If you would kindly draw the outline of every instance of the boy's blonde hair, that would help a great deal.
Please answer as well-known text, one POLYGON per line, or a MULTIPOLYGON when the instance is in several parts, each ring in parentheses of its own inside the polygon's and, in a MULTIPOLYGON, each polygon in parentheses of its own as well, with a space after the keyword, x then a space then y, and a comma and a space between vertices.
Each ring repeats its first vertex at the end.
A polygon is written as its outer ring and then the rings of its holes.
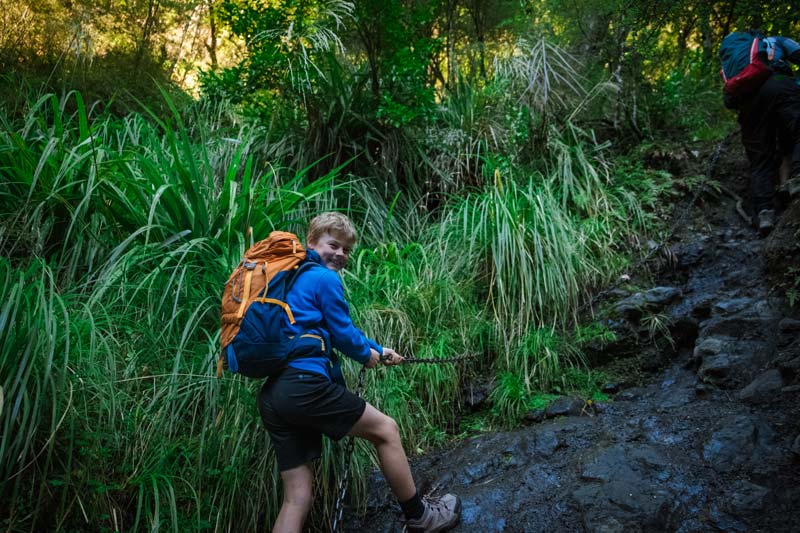
POLYGON ((336 212, 325 212, 311 219, 307 235, 307 242, 313 243, 317 243, 324 234, 328 233, 351 244, 355 244, 357 240, 357 233, 351 221, 343 214, 336 212))

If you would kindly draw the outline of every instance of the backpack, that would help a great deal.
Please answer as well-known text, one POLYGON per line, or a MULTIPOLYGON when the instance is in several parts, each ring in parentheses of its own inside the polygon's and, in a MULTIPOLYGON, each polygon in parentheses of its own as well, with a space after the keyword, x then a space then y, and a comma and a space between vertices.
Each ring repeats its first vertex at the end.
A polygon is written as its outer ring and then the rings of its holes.
POLYGON ((320 265, 306 260, 306 253, 296 236, 288 232, 273 231, 267 238, 256 243, 247 250, 242 260, 226 282, 222 297, 221 350, 217 365, 217 377, 221 379, 223 369, 252 378, 264 378, 274 375, 286 366, 293 348, 294 339, 286 337, 283 331, 284 318, 294 325, 295 319, 286 299, 294 283, 303 272, 320 265))
POLYGON ((726 107, 737 108, 740 101, 756 92, 772 73, 772 69, 766 64, 767 48, 763 36, 756 32, 733 32, 723 39, 719 54, 722 64, 720 74, 724 82, 723 94, 726 107))

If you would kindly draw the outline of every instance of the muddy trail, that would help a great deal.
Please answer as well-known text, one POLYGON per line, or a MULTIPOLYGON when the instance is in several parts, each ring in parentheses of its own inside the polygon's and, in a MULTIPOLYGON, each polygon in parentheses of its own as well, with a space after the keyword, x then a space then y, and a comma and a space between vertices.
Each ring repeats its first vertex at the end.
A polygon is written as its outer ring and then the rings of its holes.
MULTIPOLYGON (((733 195, 702 187, 675 204, 671 242, 662 243, 668 251, 646 276, 632 273, 641 291, 610 290, 600 297, 609 317, 597 316, 617 329, 619 339, 611 345, 597 347, 592 360, 629 367, 634 378, 607 385, 612 401, 593 405, 578 398, 561 397, 545 411, 528 413, 526 427, 508 432, 483 433, 412 461, 413 473, 423 491, 454 492, 462 498, 462 523, 453 531, 604 531, 797 531, 800 526, 800 318, 784 297, 775 278, 797 263, 800 202, 791 203, 770 238, 760 239, 737 212, 733 195), (645 316, 660 316, 674 343, 660 342, 645 332, 645 316)), ((728 191, 746 197, 746 163, 737 137, 725 143, 719 161, 709 168, 715 147, 685 150, 686 163, 670 169, 678 178, 694 164, 720 181, 728 191)), ((398 508, 378 471, 374 472, 365 516, 348 511, 344 531, 397 532, 403 529, 398 508)))

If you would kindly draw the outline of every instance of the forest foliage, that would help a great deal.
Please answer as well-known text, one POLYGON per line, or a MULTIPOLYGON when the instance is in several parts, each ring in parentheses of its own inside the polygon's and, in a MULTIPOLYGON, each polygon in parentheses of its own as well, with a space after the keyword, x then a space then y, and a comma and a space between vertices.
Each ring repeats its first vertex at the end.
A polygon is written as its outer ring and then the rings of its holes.
MULTIPOLYGON (((750 27, 796 37, 800 28, 789 2, 561 0, 107 0, 29 0, 4 4, 0 17, 0 214, 0 492, 5 530, 256 530, 271 522, 280 503, 279 476, 253 401, 260 383, 229 376, 215 379, 221 287, 248 244, 247 228, 259 239, 275 228, 304 233, 307 220, 320 210, 341 209, 356 222, 361 240, 343 277, 356 323, 387 346, 424 359, 473 354, 468 363, 384 368, 367 374, 366 398, 396 419, 412 455, 483 430, 512 427, 557 391, 598 397, 597 377, 582 352, 587 343, 611 340, 613 333, 580 313, 592 292, 615 281, 634 262, 640 242, 657 237, 674 188, 673 176, 641 162, 648 147, 720 139, 732 129, 732 117, 721 107, 716 48, 727 31, 750 27), (490 385, 488 409, 471 415, 462 408, 470 384, 490 385)), ((313 527, 326 528, 344 457, 328 442, 318 472, 313 527)), ((375 457, 361 444, 355 456, 353 503, 358 508, 375 457)), ((351 384, 358 368, 345 367, 351 384)))

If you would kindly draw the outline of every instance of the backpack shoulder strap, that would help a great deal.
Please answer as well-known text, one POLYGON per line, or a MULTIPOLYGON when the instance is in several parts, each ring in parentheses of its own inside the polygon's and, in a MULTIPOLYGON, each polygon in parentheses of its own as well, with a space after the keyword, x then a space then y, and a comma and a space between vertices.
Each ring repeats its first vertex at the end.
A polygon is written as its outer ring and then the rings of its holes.
POLYGON ((767 57, 768 61, 772 62, 774 58, 777 43, 775 37, 768 37, 763 39, 763 41, 766 47, 767 57))
POLYGON ((750 62, 752 63, 756 62, 757 58, 757 55, 759 51, 759 37, 754 37, 750 49, 750 62))
POLYGON ((325 268, 319 264, 313 261, 305 260, 298 267, 291 275, 287 282, 286 289, 287 293, 291 290, 293 286, 301 274, 309 270, 316 268, 325 268))

